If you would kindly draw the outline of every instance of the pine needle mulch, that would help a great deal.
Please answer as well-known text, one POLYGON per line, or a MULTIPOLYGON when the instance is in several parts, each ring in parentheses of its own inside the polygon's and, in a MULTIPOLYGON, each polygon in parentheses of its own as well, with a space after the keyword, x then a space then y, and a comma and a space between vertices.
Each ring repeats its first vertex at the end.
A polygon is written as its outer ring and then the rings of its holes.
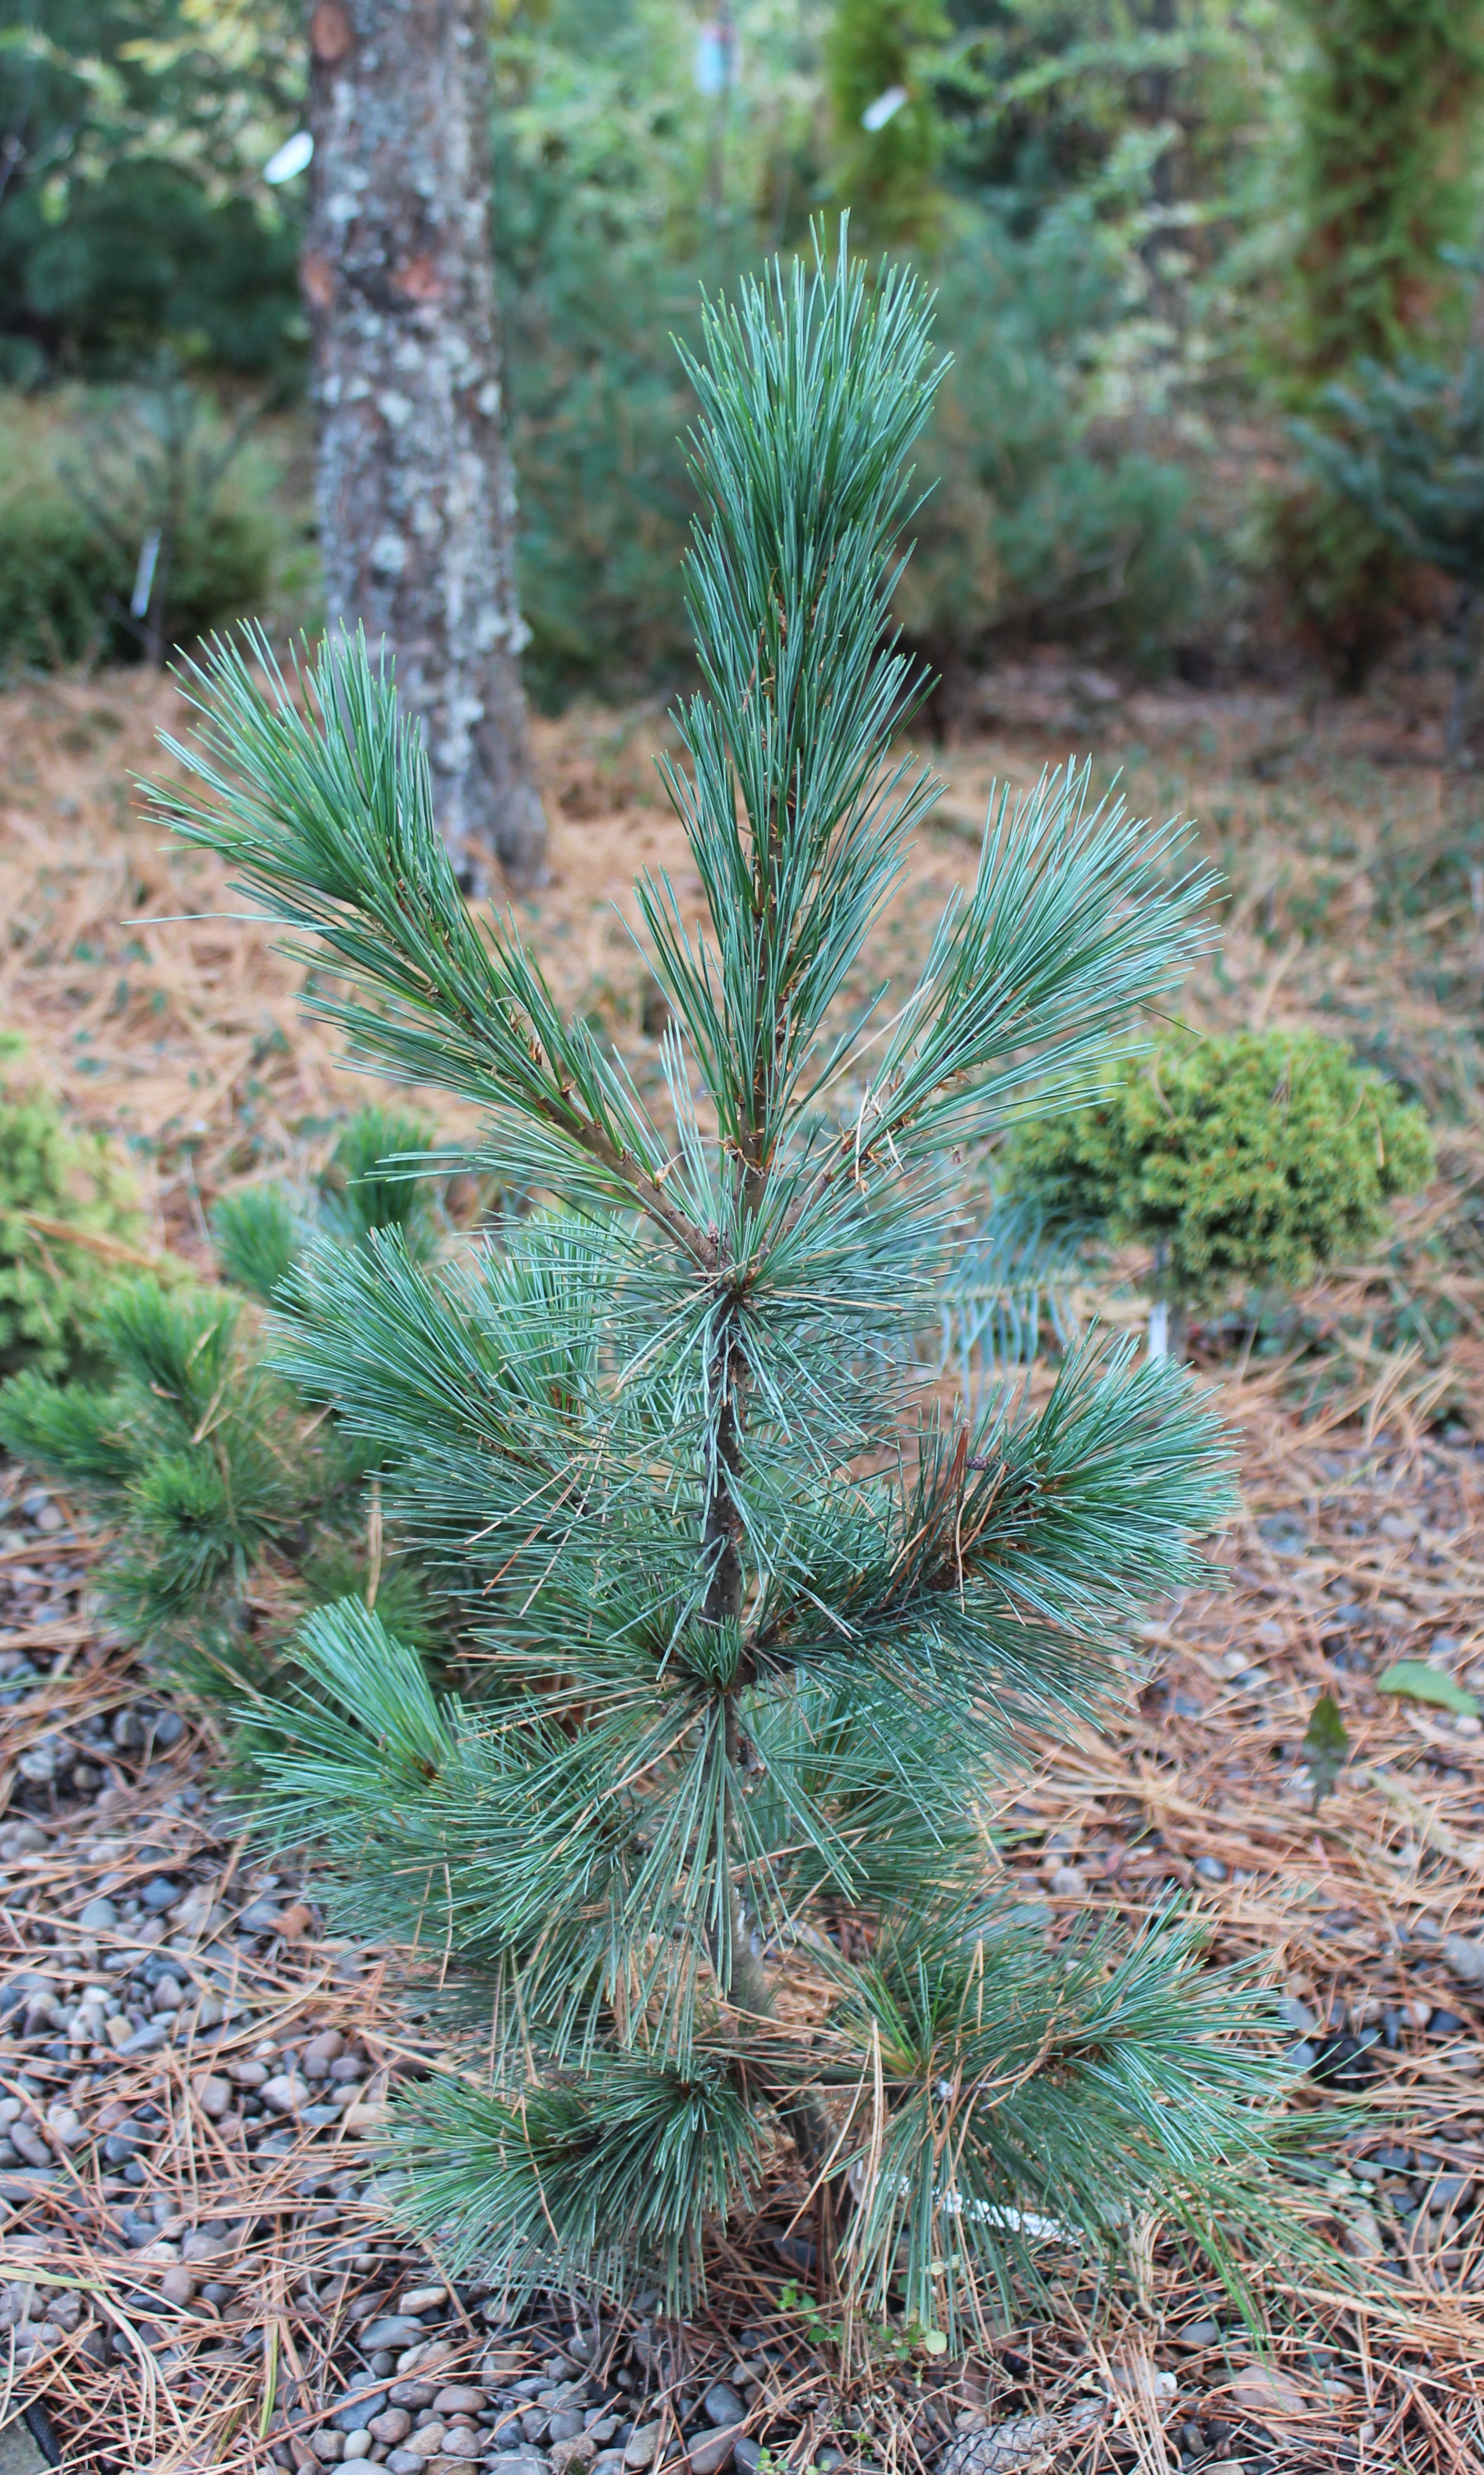
MULTIPOLYGON (((718 2371, 738 2381, 749 2427, 790 2461, 917 2468, 987 2427, 1004 2466, 1412 2470, 1459 2475, 1484 2455, 1484 2018, 1448 1953, 1484 1932, 1484 1742, 1471 1724, 1375 1689, 1389 1662, 1428 1654, 1466 1683, 1484 1684, 1483 1283, 1472 1238, 1479 1147, 1472 1070, 1481 930, 1478 895, 1448 878, 1439 779, 1289 739, 1280 698, 1181 705, 1162 746, 1157 699, 1119 724, 1140 805, 1216 812, 1235 889, 1221 965, 1202 976, 1190 1011, 1220 1021, 1301 1019, 1346 1031, 1449 1112, 1439 1186, 1404 1216, 1397 1248, 1243 1333, 1197 1335, 1198 1363, 1239 1434, 1246 1517, 1221 1550, 1232 1586, 1163 1611, 1132 1648, 1130 1705, 1104 1735, 1053 1750, 1006 1794, 1004 1861, 1057 1931, 1083 1914, 1141 1917, 1173 1893, 1201 1901, 1217 1959, 1258 1959, 1290 2003, 1294 2036, 1338 2071, 1298 2100, 1336 2129, 1309 2206, 1351 2262, 1350 2296, 1298 2298, 1267 2265, 1275 2352, 1263 2358, 1209 2289, 1191 2287, 1156 2233, 1128 2290, 1094 2296, 1075 2260, 1058 2267, 1058 2308, 943 2373, 879 2353, 842 2388, 796 2305, 784 2311, 778 2241, 800 2198, 781 2176, 758 2227, 717 2248, 708 2312, 679 2339, 609 2320, 602 2341, 677 2448, 678 2405, 718 2371), (1316 1813, 1302 1745, 1316 1700, 1327 1692, 1341 1711, 1350 1757, 1316 1813)), ((230 2470, 308 2463, 361 2358, 354 2329, 439 2273, 389 2228, 376 2193, 376 2128, 396 2075, 448 2066, 375 1954, 331 1940, 306 1877, 269 1885, 212 1818, 210 1736, 192 1728, 163 1756, 108 1749, 101 1802, 14 1792, 0 1835, 23 1819, 44 1842, 4 1857, 4 1972, 54 1985, 59 2005, 106 1976, 110 1935, 80 1930, 83 1906, 164 1872, 188 1886, 169 1945, 184 1997, 161 2039, 127 2055, 69 2048, 45 2012, 5 2019, 0 2076, 44 2163, 4 2173, 3 2275, 33 2297, 78 2295, 40 2348, 13 2352, 6 2398, 42 2399, 72 2468, 230 2470), (207 2112, 200 2085, 339 2035, 349 2103, 207 2112)), ((28 685, 6 700, 4 1019, 28 1035, 28 1072, 130 1145, 160 1248, 202 1259, 213 1191, 311 1159, 361 1090, 298 1012, 299 977, 258 927, 209 917, 229 904, 200 856, 161 850, 128 800, 174 691, 118 674, 28 685)), ((645 772, 659 718, 579 716, 542 734, 557 832, 557 878, 527 917, 559 988, 641 1053, 637 963, 607 907, 642 860, 685 866, 645 772)), ((28 1750, 153 1698, 78 1603, 63 1615, 46 1598, 46 1559, 81 1553, 66 1532, 26 1532, 16 1555, 38 1595, 4 1638, 40 1672, 7 1713, 7 1779, 28 1750)), ((990 768, 1025 780, 1054 749, 1032 735, 950 755, 950 810, 883 942, 888 968, 911 952, 918 922, 972 867, 973 800, 990 768)), ((420 2310, 428 2370, 494 2381, 526 2359, 489 2297, 464 2288, 420 2310)), ((1114 1322, 1137 1311, 1116 1283, 1102 1302, 1114 1322)), ((573 2322, 556 2305, 534 2357, 573 2322)))

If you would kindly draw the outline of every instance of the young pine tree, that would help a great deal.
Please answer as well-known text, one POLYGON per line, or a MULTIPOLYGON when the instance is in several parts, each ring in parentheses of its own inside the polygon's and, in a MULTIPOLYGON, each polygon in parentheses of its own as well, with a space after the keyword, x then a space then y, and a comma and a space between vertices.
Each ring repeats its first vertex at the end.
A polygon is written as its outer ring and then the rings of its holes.
POLYGON ((203 733, 178 754, 199 785, 162 795, 181 832, 218 850, 352 993, 315 995, 368 1066, 485 1105, 490 1151, 550 1199, 460 1277, 434 1282, 392 1236, 304 1256, 280 1350, 287 1371, 385 1452, 387 1508, 474 1613, 463 1643, 477 1700, 436 1699, 414 1654, 356 1598, 314 1614, 301 1639, 305 1690, 266 1782, 280 1828, 330 1843, 356 1924, 418 1947, 475 2039, 473 2074, 427 2084, 396 2135, 408 2219, 511 2283, 658 2281, 671 2310, 696 2294, 705 2224, 753 2200, 766 2150, 791 2141, 849 2293, 953 2335, 1052 2238, 1104 2253, 1156 2213, 1212 2247, 1263 2144, 1265 2068, 1229 2042, 1241 2005, 1168 1917, 1123 1948, 1100 1932, 1050 1949, 1045 1921, 997 1895, 986 1822, 1028 1736, 1094 1711, 1129 1619, 1201 1569, 1193 1544, 1228 1500, 1214 1426, 1177 1372, 1079 1348, 1037 1412, 1000 1398, 970 1422, 937 1404, 916 1370, 955 1231, 955 1153, 1012 1117, 1033 1081, 1072 1093, 1132 1008, 1174 985, 1199 939, 1204 879, 1180 869, 1180 835, 1087 803, 1083 777, 1061 775, 992 818, 974 892, 945 913, 912 993, 891 1011, 857 997, 857 968, 937 786, 888 752, 915 689, 887 622, 911 448, 935 390, 925 307, 906 276, 866 283, 839 267, 773 278, 708 313, 693 460, 704 505, 688 570, 703 685, 678 717, 690 766, 666 774, 706 893, 711 928, 693 933, 667 878, 637 884, 650 967, 669 1003, 664 1112, 651 1110, 584 1019, 566 1020, 514 925, 472 919, 434 827, 422 746, 358 646, 326 648, 304 712, 277 674, 218 649, 196 676, 203 733), (807 1945, 814 2005, 779 1998, 797 1945, 807 1945))

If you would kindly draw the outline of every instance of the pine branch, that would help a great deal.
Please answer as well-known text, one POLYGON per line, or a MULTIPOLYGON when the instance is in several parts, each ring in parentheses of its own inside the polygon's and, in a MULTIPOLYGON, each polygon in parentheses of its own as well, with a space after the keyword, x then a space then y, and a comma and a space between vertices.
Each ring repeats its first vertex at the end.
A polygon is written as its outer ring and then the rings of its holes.
POLYGON ((508 927, 478 932, 433 821, 427 763, 415 725, 400 720, 390 679, 372 672, 363 640, 327 640, 311 671, 293 673, 308 713, 304 712, 261 631, 247 630, 244 649, 219 642, 182 672, 204 723, 192 742, 161 741, 202 793, 154 785, 155 812, 184 839, 213 849, 241 871, 239 887, 313 943, 291 948, 381 992, 381 1007, 324 994, 310 1004, 348 1033, 358 1059, 411 1082, 447 1090, 541 1131, 547 1155, 580 1192, 640 1207, 695 1262, 706 1261, 706 1238, 664 1195, 669 1150, 584 1021, 564 1022, 540 968, 508 927))

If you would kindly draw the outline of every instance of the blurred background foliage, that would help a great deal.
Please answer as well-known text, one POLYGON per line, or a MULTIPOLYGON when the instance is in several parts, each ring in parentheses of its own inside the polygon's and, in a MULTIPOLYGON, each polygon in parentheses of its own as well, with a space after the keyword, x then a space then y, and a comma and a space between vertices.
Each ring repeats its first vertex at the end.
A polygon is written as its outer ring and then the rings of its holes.
MULTIPOLYGON (((1350 453, 1355 372, 1423 359, 1447 381, 1465 355, 1477 280, 1482 10, 1472 0, 496 0, 493 213, 521 500, 530 686, 549 705, 580 690, 621 697, 675 677, 688 659, 677 567, 693 506, 680 433, 691 411, 672 339, 694 339, 699 291, 807 240, 811 216, 848 206, 861 247, 908 254, 932 269, 953 368, 920 468, 933 482, 899 615, 952 685, 1026 641, 1056 639, 1130 668, 1204 679, 1290 660, 1297 641, 1351 688, 1429 600, 1429 575, 1380 510, 1337 488, 1335 456, 1301 453, 1288 426, 1299 415, 1350 453), (731 29, 730 76, 717 91, 718 26, 731 29)), ((0 0, 0 550, 11 585, 0 661, 35 664, 128 653, 130 563, 172 492, 182 506, 171 637, 253 610, 284 626, 315 616, 305 330, 296 274, 305 181, 262 178, 303 113, 304 31, 290 0, 0 0), (246 443, 205 490, 170 464, 168 395, 183 383, 202 397, 201 442, 242 429, 246 443), (110 507, 75 486, 108 430, 110 507)))

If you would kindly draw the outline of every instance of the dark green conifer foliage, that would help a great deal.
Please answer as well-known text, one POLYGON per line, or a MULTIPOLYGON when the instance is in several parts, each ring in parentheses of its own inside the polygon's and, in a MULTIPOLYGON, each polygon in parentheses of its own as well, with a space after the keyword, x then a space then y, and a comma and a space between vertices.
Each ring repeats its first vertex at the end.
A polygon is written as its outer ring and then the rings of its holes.
POLYGON ((1301 80, 1301 239, 1294 263, 1300 290, 1300 365, 1310 379, 1333 376, 1368 356, 1387 361, 1407 350, 1435 322, 1449 282, 1443 252, 1472 239, 1478 107, 1484 88, 1484 12, 1475 0, 1297 0, 1296 12, 1312 44, 1301 80))
MULTIPOLYGON (((170 1285, 154 1276, 121 1282, 116 1274, 85 1318, 90 1381, 61 1382, 30 1367, 0 1391, 0 1442, 76 1494, 109 1525, 98 1575, 109 1613, 167 1672, 217 1698, 268 1684, 304 1605, 367 1587, 422 1645, 434 1633, 415 1573, 389 1544, 367 1556, 365 1483, 381 1466, 378 1449, 314 1409, 266 1363, 259 1319, 231 1290, 170 1285)), ((428 1179, 410 1173, 433 1137, 422 1119, 367 1107, 350 1119, 315 1189, 262 1186, 222 1197, 212 1216, 221 1265, 228 1282, 266 1302, 315 1236, 339 1247, 367 1245, 372 1229, 395 1229, 411 1262, 430 1262, 439 1220, 428 1179)))
MULTIPOLYGON (((1448 258, 1473 238, 1480 104, 1484 97, 1484 9, 1478 0, 1295 0, 1295 15, 1309 38, 1298 84, 1297 229, 1291 306, 1278 379, 1291 403, 1310 407, 1327 384, 1369 361, 1384 366, 1417 353, 1458 323, 1466 294, 1448 258)), ((1420 616, 1425 600, 1411 551, 1370 506, 1341 493, 1316 454, 1307 480, 1277 492, 1268 517, 1273 557, 1298 628, 1347 692, 1358 692, 1408 616, 1420 616)))
POLYGON ((1133 1007, 1174 985, 1201 939, 1205 880, 1185 868, 1181 828, 1151 828, 1068 772, 992 813, 976 888, 945 913, 912 992, 892 1011, 855 1001, 850 976, 937 785, 889 749, 915 690, 887 624, 912 444, 933 399, 927 312, 910 278, 865 282, 841 263, 772 278, 708 314, 693 452, 702 506, 688 575, 704 686, 677 717, 689 763, 667 775, 709 901, 711 931, 693 935, 665 878, 636 887, 650 965, 673 1017, 662 1048, 669 1108, 651 1110, 585 1019, 566 1020, 515 924, 470 915, 433 827, 422 744, 358 645, 328 645, 300 699, 251 653, 219 649, 194 676, 204 728, 179 754, 196 785, 159 795, 180 831, 222 853, 330 972, 312 997, 367 1065, 484 1104, 489 1152, 550 1199, 460 1276, 436 1283, 395 1238, 310 1248, 294 1277, 280 1362, 385 1456, 387 1507, 460 1592, 480 1705, 436 1696, 415 1653, 359 1598, 319 1610, 304 1628, 292 1740, 264 1769, 279 1828, 329 1843, 348 1919, 416 1945, 473 2035, 471 2079, 442 2078, 402 2113, 398 2140, 405 2214, 495 2276, 614 2287, 658 2275, 670 2309, 695 2296, 705 2223, 756 2193, 768 2125, 781 2125, 823 2197, 845 2287, 956 2337, 1017 2270, 1034 2280, 1045 2218, 1098 2256, 1153 2210, 1223 2258, 1222 2215, 1252 2200, 1268 2073, 1232 2041, 1242 1997, 1198 1965, 1195 1934, 1165 1920, 1122 1949, 1104 1934, 1060 1948, 994 1890, 985 1831, 993 1797, 1028 1736, 1096 1709, 1127 1621, 1204 1568, 1194 1543, 1228 1505, 1220 1436, 1180 1375, 1087 1345, 1071 1353, 1044 1408, 998 1395, 970 1422, 925 1391, 913 1341, 933 1323, 956 1227, 954 1153, 1013 1117, 1035 1082, 1074 1095, 1133 1007), (775 2004, 778 1967, 802 1937, 831 1990, 821 2023, 800 2034, 775 2004))
POLYGON ((1294 425, 1309 463, 1351 516, 1358 508, 1385 540, 1404 556, 1438 569, 1456 586, 1453 636, 1455 688, 1448 719, 1446 751, 1451 763, 1462 753, 1475 660, 1474 636, 1484 575, 1484 352, 1475 347, 1451 370, 1407 355, 1392 370, 1365 361, 1349 384, 1329 387, 1323 400, 1330 429, 1307 422, 1294 425))
POLYGON ((298 1192, 280 1182, 228 1190, 212 1210, 212 1231, 223 1274, 231 1283, 268 1303, 316 1233, 364 1247, 374 1231, 398 1229, 412 1260, 431 1261, 440 1225, 429 1182, 415 1174, 415 1162, 429 1155, 435 1132, 424 1119, 372 1107, 358 1110, 337 1140, 329 1163, 310 1192, 298 1192))

